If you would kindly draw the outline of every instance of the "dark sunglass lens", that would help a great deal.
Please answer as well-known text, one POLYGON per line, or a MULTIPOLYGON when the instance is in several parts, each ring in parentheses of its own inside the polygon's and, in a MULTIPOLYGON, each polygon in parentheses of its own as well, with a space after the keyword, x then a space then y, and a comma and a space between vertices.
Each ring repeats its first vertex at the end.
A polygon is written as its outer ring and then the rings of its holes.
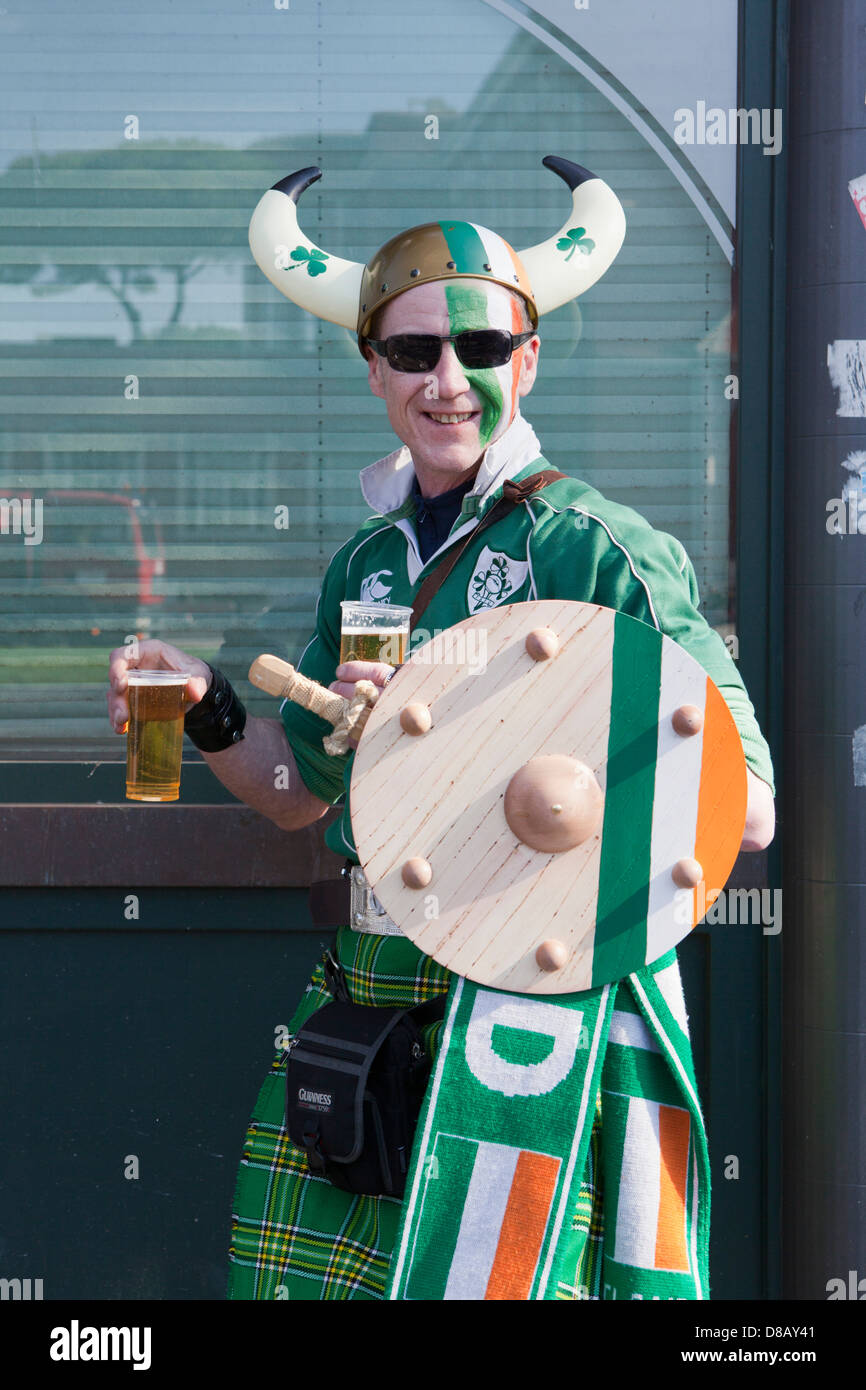
POLYGON ((457 337, 456 345, 459 357, 463 365, 472 368, 496 367, 508 362, 512 349, 511 336, 505 330, 470 330, 457 337))
POLYGON ((440 340, 432 335, 407 335, 394 335, 388 339, 388 361, 395 370, 409 372, 431 371, 435 366, 440 354, 440 340))

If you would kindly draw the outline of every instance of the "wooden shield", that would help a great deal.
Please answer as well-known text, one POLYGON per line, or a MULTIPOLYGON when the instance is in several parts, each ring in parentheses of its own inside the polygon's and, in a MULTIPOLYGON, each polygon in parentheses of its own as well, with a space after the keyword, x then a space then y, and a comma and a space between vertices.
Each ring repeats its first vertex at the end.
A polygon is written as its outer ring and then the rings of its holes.
POLYGON ((572 992, 614 981, 657 959, 687 935, 725 885, 740 846, 746 815, 746 769, 740 736, 721 694, 703 669, 682 647, 641 621, 599 606, 566 601, 541 601, 497 607, 467 619, 420 646, 379 695, 356 752, 350 788, 351 818, 359 859, 382 906, 414 944, 442 965, 483 985, 529 994, 572 992))

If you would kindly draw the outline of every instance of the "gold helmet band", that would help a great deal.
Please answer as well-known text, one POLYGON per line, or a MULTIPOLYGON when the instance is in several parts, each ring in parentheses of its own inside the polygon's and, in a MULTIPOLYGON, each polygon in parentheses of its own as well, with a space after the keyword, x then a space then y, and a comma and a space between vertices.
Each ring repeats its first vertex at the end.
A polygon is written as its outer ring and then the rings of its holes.
POLYGON ((362 276, 357 323, 359 342, 368 332, 372 316, 390 300, 413 286, 427 282, 467 276, 490 280, 521 295, 526 303, 533 328, 538 324, 538 312, 527 272, 516 252, 501 236, 481 226, 457 220, 421 224, 395 236, 377 251, 365 267, 362 276))
POLYGON ((500 235, 476 224, 453 219, 424 224, 401 233, 387 241, 365 265, 332 255, 311 243, 297 224, 297 203, 302 193, 322 175, 314 165, 283 178, 263 195, 253 213, 248 234, 252 253, 263 274, 289 299, 318 316, 357 332, 361 341, 375 310, 415 284, 466 276, 491 280, 523 296, 534 327, 539 317, 585 292, 602 277, 618 254, 625 235, 625 214, 613 189, 585 168, 558 156, 546 156, 542 163, 560 176, 572 192, 572 214, 555 234, 518 254, 500 235))

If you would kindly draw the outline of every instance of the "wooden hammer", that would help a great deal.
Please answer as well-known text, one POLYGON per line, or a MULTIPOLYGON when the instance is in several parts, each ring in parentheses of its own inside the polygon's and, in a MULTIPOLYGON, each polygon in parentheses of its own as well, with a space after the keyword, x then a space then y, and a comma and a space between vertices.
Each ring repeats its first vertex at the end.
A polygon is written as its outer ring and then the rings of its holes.
POLYGON ((271 695, 287 698, 334 725, 334 733, 323 738, 323 748, 332 756, 348 752, 350 736, 357 742, 369 716, 369 712, 378 697, 379 689, 372 681, 362 680, 356 683, 354 697, 350 700, 299 673, 291 664, 271 654, 263 654, 256 658, 250 668, 248 677, 251 684, 271 695))

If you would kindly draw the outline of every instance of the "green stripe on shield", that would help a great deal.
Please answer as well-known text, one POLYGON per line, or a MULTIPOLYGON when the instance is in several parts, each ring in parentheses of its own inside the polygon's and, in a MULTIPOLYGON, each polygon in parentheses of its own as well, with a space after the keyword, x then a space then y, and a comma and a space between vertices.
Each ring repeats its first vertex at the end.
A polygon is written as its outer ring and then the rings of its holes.
POLYGON ((662 645, 656 629, 619 612, 615 615, 611 702, 604 818, 593 964, 593 985, 618 980, 645 962, 654 789, 657 752, 657 731, 662 645))

